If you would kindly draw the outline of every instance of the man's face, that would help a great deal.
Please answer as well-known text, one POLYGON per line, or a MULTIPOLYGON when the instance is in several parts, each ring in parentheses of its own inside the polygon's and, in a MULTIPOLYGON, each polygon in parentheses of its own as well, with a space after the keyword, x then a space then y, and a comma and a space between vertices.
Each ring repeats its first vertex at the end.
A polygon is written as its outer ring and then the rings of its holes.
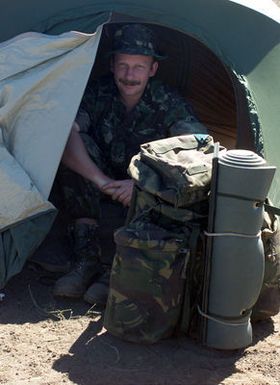
POLYGON ((122 98, 126 101, 131 100, 129 99, 135 100, 140 99, 143 93, 148 81, 150 77, 154 76, 156 72, 158 67, 158 63, 150 56, 138 55, 133 55, 117 53, 115 55, 111 65, 111 69, 114 75, 115 82, 122 98))

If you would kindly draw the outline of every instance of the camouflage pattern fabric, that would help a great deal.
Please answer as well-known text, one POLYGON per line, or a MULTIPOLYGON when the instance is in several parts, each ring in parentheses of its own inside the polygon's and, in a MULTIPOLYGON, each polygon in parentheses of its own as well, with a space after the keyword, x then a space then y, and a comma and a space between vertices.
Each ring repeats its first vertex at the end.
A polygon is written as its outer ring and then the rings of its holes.
MULTIPOLYGON (((157 80, 153 79, 150 80, 140 101, 134 110, 127 114, 125 107, 119 98, 119 93, 112 75, 100 79, 91 86, 87 87, 76 118, 81 130, 80 134, 91 158, 105 174, 115 179, 125 179, 129 177, 127 170, 131 157, 138 153, 142 143, 170 136, 184 134, 195 131, 204 133, 208 130, 192 115, 190 108, 183 99, 174 91, 157 80)), ((106 198, 97 190, 93 184, 75 173, 61 166, 56 181, 63 197, 67 212, 73 219, 83 217, 100 218, 100 198, 106 198)))
POLYGON ((124 179, 128 177, 127 171, 131 158, 139 152, 141 144, 175 135, 187 134, 195 130, 202 133, 207 132, 206 128, 201 124, 197 120, 192 113, 190 108, 183 98, 179 96, 176 92, 155 78, 151 78, 147 86, 141 99, 137 105, 131 112, 127 113, 125 107, 119 98, 119 92, 111 75, 99 79, 94 85, 88 86, 84 96, 76 119, 80 126, 82 131, 87 133, 92 138, 103 154, 103 162, 110 168, 115 179, 124 179))
MULTIPOLYGON (((101 214, 100 209, 100 200, 106 198, 93 183, 62 165, 61 164, 56 179, 56 188, 58 188, 63 198, 63 208, 68 215, 73 219, 88 217, 99 219, 101 214)), ((100 169, 104 171, 107 175, 111 176, 111 170, 107 167, 100 150, 92 138, 88 135, 84 133, 80 133, 81 137, 91 158, 100 169)))
MULTIPOLYGON (((207 228, 208 212, 208 197, 210 186, 212 157, 213 153, 213 138, 189 135, 156 141, 142 145, 140 154, 132 159, 129 171, 135 182, 133 198, 126 225, 115 233, 117 248, 112 268, 109 295, 105 315, 105 326, 109 332, 125 340, 144 343, 154 343, 179 331, 186 333, 197 330, 198 319, 197 304, 201 303, 203 285, 204 263, 204 247, 203 230, 207 228)), ((280 299, 279 295, 280 261, 279 223, 275 216, 266 214, 262 231, 265 254, 265 276, 260 297, 253 309, 252 320, 265 319, 279 312, 280 299)))
POLYGON ((208 197, 203 197, 202 201, 197 201, 190 206, 178 209, 177 207, 164 201, 158 197, 150 193, 143 190, 136 185, 135 184, 133 194, 133 200, 127 216, 127 224, 136 219, 147 220, 153 223, 159 224, 163 227, 171 230, 175 232, 177 229, 181 229, 182 225, 187 226, 188 223, 202 223, 208 215, 208 197))
POLYGON ((187 207, 195 203, 207 199, 211 177, 214 142, 212 137, 208 135, 182 135, 184 136, 170 138, 143 144, 139 155, 133 157, 129 167, 129 173, 139 187, 143 190, 148 192, 177 207, 187 207))
POLYGON ((264 215, 264 220, 262 230, 262 239, 264 247, 265 263, 265 273, 261 292, 257 301, 252 310, 251 319, 253 322, 266 319, 279 313, 280 309, 280 230, 278 218, 273 214, 265 212, 264 215))
POLYGON ((167 57, 160 52, 157 45, 157 40, 153 31, 149 28, 142 24, 128 24, 123 26, 115 32, 113 40, 113 45, 111 53, 122 53, 134 55, 136 54, 139 55, 153 56, 156 60, 161 60, 167 57))
MULTIPOLYGON (((203 133, 207 131, 205 127, 197 121, 195 117, 190 113, 190 108, 180 96, 168 87, 156 80, 151 79, 140 102, 132 112, 127 114, 124 106, 119 99, 119 94, 113 78, 109 76, 101 79, 91 87, 87 88, 76 119, 81 129, 81 136, 90 156, 97 165, 106 174, 114 179, 125 179, 129 177, 127 170, 131 157, 139 152, 142 143, 172 135, 185 134, 196 130, 203 133)), ((63 196, 66 210, 73 219, 83 217, 100 218, 100 198, 103 197, 93 184, 65 167, 61 166, 56 181, 59 185, 63 196)))
POLYGON ((183 294, 183 290, 185 275, 185 267, 188 261, 188 255, 184 247, 184 240, 177 234, 172 234, 161 228, 152 224, 140 222, 136 222, 120 229, 115 234, 115 241, 117 245, 117 249, 111 273, 110 290, 104 320, 104 326, 114 335, 121 337, 127 341, 147 343, 153 343, 172 334, 180 316, 183 294))
POLYGON ((128 214, 127 225, 115 234, 117 248, 112 269, 109 295, 105 315, 105 326, 109 332, 126 340, 145 343, 153 343, 172 334, 179 329, 187 331, 190 324, 195 300, 200 290, 201 282, 202 246, 197 245, 201 231, 206 227, 208 214, 208 197, 210 185, 211 161, 207 167, 199 167, 206 165, 211 149, 212 138, 207 136, 197 140, 191 135, 151 142, 141 147, 140 161, 138 157, 134 158, 129 166, 130 173, 135 181, 135 185, 132 203, 128 214), (187 171, 189 158, 181 153, 192 153, 191 165, 196 165, 196 172, 190 175, 196 175, 197 183, 189 183, 183 178, 184 189, 177 188, 182 185, 182 166, 187 171), (141 157, 143 148, 155 148, 153 163, 146 157, 141 157), (175 203, 181 201, 180 194, 189 198, 184 207, 179 207, 175 203), (164 193, 167 189, 174 192, 173 199, 164 199, 169 195, 164 193), (162 266, 165 262, 167 270, 163 281, 162 266), (203 193, 197 194, 198 189, 203 189, 203 193), (205 159, 199 154, 205 152, 205 159), (171 157, 167 149, 174 153, 171 157), (169 170, 172 165, 173 172, 169 170), (148 162, 151 167, 146 167, 148 162))

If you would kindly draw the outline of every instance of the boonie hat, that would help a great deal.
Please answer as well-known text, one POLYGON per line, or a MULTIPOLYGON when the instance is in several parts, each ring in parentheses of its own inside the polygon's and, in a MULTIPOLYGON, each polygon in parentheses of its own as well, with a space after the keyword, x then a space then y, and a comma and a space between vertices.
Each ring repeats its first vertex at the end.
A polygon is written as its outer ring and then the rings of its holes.
POLYGON ((108 53, 124 53, 133 55, 139 55, 152 56, 159 60, 167 58, 158 49, 156 40, 153 31, 144 25, 138 24, 126 24, 116 31, 114 35, 113 41, 113 45, 112 50, 108 53))

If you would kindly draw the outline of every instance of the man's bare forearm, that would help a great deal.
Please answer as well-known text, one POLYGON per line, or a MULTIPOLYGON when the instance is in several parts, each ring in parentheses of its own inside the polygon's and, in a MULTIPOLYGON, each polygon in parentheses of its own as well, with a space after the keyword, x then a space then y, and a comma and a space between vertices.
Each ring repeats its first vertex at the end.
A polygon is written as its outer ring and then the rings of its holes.
POLYGON ((72 129, 62 157, 62 163, 72 170, 79 174, 85 178, 93 182, 97 187, 101 189, 104 185, 112 181, 112 180, 103 173, 92 160, 89 156, 87 152, 86 148, 82 140, 78 131, 78 127, 75 122, 72 129))
POLYGON ((74 123, 71 132, 62 157, 62 163, 73 171, 92 182, 103 192, 111 196, 113 200, 117 200, 125 206, 129 205, 131 198, 133 186, 132 180, 126 180, 116 181, 105 175, 89 156, 87 150, 79 133, 79 127, 75 121, 74 123))

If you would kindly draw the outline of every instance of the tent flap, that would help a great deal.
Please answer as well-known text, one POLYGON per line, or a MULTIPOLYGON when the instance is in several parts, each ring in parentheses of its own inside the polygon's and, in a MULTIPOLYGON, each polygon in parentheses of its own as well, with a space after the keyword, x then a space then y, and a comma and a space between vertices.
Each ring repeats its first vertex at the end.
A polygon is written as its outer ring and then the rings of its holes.
POLYGON ((26 261, 39 246, 46 236, 52 225, 56 215, 56 210, 50 210, 37 216, 26 220, 0 233, 0 289, 3 288, 10 278, 21 271, 26 261))
POLYGON ((21 35, 0 46, 0 70, 1 74, 0 89, 0 126, 2 130, 4 143, 9 151, 28 174, 37 188, 44 197, 48 197, 69 132, 76 113, 93 64, 102 28, 101 26, 95 34, 89 35, 73 32, 66 33, 55 37, 37 33, 29 33, 21 35))
POLYGON ((47 200, 53 183, 60 159, 93 64, 102 29, 101 25, 96 33, 90 35, 74 32, 65 33, 58 36, 50 36, 38 33, 25 33, 0 44, 0 194, 0 287, 3 287, 10 278, 21 270, 26 260, 41 243, 49 231, 56 214, 54 206, 47 200))

